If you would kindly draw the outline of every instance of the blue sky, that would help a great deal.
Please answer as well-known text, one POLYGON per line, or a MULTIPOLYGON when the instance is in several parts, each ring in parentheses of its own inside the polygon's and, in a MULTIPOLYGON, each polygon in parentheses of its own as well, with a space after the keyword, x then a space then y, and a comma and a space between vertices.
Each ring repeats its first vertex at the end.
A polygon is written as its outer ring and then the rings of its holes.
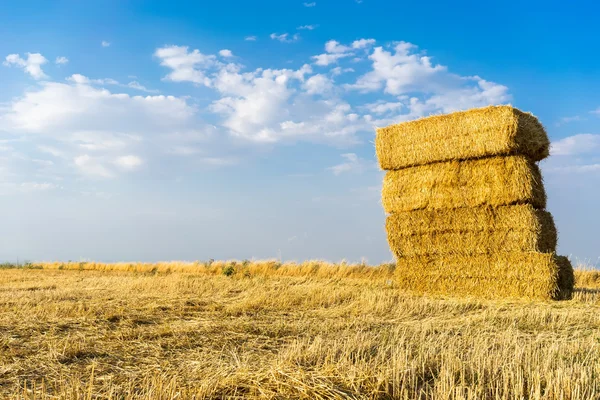
POLYGON ((600 193, 600 75, 598 71, 597 6, 590 2, 578 2, 578 6, 532 1, 515 9, 504 4, 473 2, 434 3, 341 0, 335 1, 180 2, 118 1, 88 2, 0 2, 0 222, 0 260, 182 260, 280 257, 286 260, 318 259, 381 262, 391 260, 384 233, 385 217, 379 199, 382 174, 376 165, 373 128, 437 113, 493 104, 510 104, 539 116, 553 142, 552 156, 541 163, 549 199, 548 209, 554 214, 559 231, 559 252, 595 265, 599 255, 597 198, 600 193))

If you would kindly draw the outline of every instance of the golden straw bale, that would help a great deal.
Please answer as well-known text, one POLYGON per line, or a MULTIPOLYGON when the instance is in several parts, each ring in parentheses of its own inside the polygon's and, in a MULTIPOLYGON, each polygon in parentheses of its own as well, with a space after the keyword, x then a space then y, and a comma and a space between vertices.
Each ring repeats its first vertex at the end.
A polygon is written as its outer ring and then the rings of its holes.
POLYGON ((573 290, 567 281, 561 283, 566 286, 559 286, 561 274, 560 270, 566 268, 564 260, 560 260, 552 253, 503 253, 490 255, 430 257, 426 256, 406 257, 398 259, 395 275, 395 279, 400 288, 420 293, 457 295, 462 296, 480 296, 486 298, 521 297, 536 299, 564 299, 566 293, 573 290))
POLYGON ((545 208, 546 196, 539 167, 529 158, 522 156, 500 156, 475 160, 442 162, 387 172, 384 178, 382 190, 382 203, 386 213, 391 213, 429 208, 434 209, 447 208, 474 207, 486 205, 494 206, 529 203, 538 208, 545 208))
POLYGON ((389 216, 386 221, 386 228, 389 246, 396 257, 423 255, 454 254, 486 254, 498 252, 555 252, 557 243, 557 231, 551 214, 545 211, 536 209, 530 205, 513 205, 515 206, 461 208, 455 209, 429 209, 395 213, 389 216))
POLYGON ((387 170, 396 169, 442 161, 467 159, 498 155, 523 154, 536 161, 546 158, 549 154, 550 141, 542 125, 533 114, 523 112, 510 106, 491 106, 448 114, 432 116, 377 129, 375 142, 377 157, 381 168, 387 170))

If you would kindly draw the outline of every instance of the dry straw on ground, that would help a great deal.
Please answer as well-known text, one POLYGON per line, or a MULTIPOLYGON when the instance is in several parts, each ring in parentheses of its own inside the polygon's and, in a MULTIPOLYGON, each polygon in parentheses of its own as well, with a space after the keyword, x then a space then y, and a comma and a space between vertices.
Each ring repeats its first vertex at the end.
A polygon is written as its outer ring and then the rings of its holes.
POLYGON ((588 400, 600 397, 600 348, 596 332, 600 331, 600 271, 577 271, 577 289, 571 301, 490 300, 441 296, 416 296, 389 283, 394 273, 389 267, 336 265, 314 262, 293 265, 274 261, 236 263, 234 275, 224 276, 221 267, 234 262, 174 262, 154 264, 132 263, 112 264, 90 263, 42 264, 53 269, 0 269, 0 399, 113 399, 132 400, 165 399, 401 399, 493 400, 516 399, 543 400, 588 400))
POLYGON ((392 171, 388 171, 384 178, 382 192, 382 201, 385 212, 390 213, 415 210, 428 208, 433 209, 467 207, 474 207, 486 205, 495 206, 523 203, 529 203, 538 208, 545 208, 546 196, 539 167, 526 156, 510 156, 508 157, 493 157, 475 160, 453 161, 432 164, 392 171))
POLYGON ((398 286, 417 293, 440 294, 459 296, 475 296, 486 298, 522 297, 531 299, 554 300, 571 298, 573 288, 569 277, 573 274, 572 267, 567 258, 543 253, 505 253, 501 254, 470 256, 455 255, 440 257, 430 256, 406 257, 398 259, 395 275, 398 286))
POLYGON ((536 117, 509 106, 492 106, 483 108, 425 118, 377 129, 376 142, 376 151, 381 169, 390 170, 442 161, 467 159, 498 155, 524 154, 536 161, 543 159, 548 156, 550 142, 542 125, 536 117))
POLYGON ((528 252, 535 251, 549 253, 556 251, 557 239, 557 231, 551 214, 545 211, 536 209, 527 204, 521 205, 495 207, 468 207, 453 209, 418 210, 391 214, 386 221, 388 242, 393 253, 398 257, 421 255, 452 254, 486 254, 498 252, 528 252))

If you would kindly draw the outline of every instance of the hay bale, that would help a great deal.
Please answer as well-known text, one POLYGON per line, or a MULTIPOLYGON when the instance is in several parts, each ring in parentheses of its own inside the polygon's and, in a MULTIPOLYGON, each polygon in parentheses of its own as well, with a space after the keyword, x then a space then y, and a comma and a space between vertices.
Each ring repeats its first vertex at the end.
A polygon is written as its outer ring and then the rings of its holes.
POLYGON ((563 260, 550 253, 505 253, 492 255, 431 257, 425 256, 399 258, 394 276, 399 287, 416 293, 443 294, 462 296, 478 296, 486 298, 498 298, 523 297, 533 299, 554 300, 563 299, 569 290, 568 283, 561 281, 561 277, 566 276, 568 272, 563 260))
POLYGON ((494 206, 529 203, 538 208, 545 208, 546 196, 539 167, 530 159, 523 156, 500 156, 475 160, 442 162, 387 172, 384 178, 382 190, 382 203, 386 213, 390 213, 423 209, 428 208, 432 209, 470 207, 487 205, 494 206))
POLYGON ((461 208, 455 209, 421 210, 396 213, 389 216, 386 221, 386 228, 389 246, 396 257, 404 257, 422 255, 460 254, 486 254, 498 252, 536 252, 550 253, 556 251, 557 239, 557 231, 551 214, 528 205, 513 205, 515 206, 461 208))
POLYGON ((432 116, 377 129, 375 142, 378 161, 381 169, 390 170, 450 160, 461 160, 488 156, 518 154, 527 155, 536 162, 549 156, 550 142, 542 124, 532 114, 523 112, 510 106, 491 106, 443 115, 432 116))
POLYGON ((559 290, 558 299, 565 299, 563 300, 571 299, 573 293, 575 281, 574 271, 572 265, 570 261, 567 257, 563 256, 557 256, 556 261, 559 267, 559 273, 558 282, 559 290))

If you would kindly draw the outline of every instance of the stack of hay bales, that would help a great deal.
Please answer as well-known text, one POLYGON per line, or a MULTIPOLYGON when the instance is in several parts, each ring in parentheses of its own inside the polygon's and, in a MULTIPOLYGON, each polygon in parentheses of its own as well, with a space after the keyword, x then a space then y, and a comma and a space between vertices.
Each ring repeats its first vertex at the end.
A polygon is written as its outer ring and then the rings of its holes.
POLYGON ((430 117, 377 129, 376 150, 380 168, 387 170, 382 187, 382 204, 387 215, 386 228, 390 247, 397 259, 396 280, 400 286, 417 292, 492 297, 521 297, 545 299, 565 299, 571 296, 574 282, 572 266, 567 258, 556 255, 557 233, 551 214, 545 211, 546 196, 537 162, 548 156, 550 142, 542 125, 534 116, 509 106, 492 106, 430 117))

